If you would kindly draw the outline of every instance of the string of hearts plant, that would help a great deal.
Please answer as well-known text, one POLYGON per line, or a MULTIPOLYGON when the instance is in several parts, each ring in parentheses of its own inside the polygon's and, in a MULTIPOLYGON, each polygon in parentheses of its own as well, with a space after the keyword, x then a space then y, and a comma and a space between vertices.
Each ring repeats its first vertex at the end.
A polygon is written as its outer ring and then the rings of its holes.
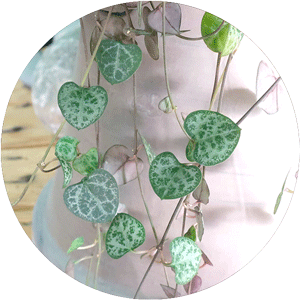
MULTIPOLYGON (((99 125, 99 119, 105 111, 109 99, 106 91, 101 85, 84 87, 92 65, 97 62, 100 75, 113 86, 132 78, 134 93, 134 150, 132 155, 124 145, 115 145, 108 149, 103 156, 96 147, 83 154, 79 150, 80 142, 76 137, 64 136, 58 140, 55 147, 55 154, 60 163, 64 176, 64 201, 67 207, 75 216, 97 225, 97 235, 93 244, 84 246, 84 237, 77 237, 70 246, 68 253, 98 247, 98 260, 94 277, 95 283, 100 266, 101 253, 105 250, 112 259, 118 259, 142 245, 145 240, 145 229, 141 222, 128 213, 117 213, 119 205, 119 186, 137 178, 145 208, 157 243, 150 250, 138 252, 151 255, 152 259, 135 293, 136 298, 142 285, 158 256, 159 256, 164 268, 171 267, 175 273, 175 289, 166 277, 167 285, 160 285, 168 297, 180 296, 177 290, 178 285, 183 285, 187 294, 195 293, 200 289, 202 280, 198 275, 199 268, 212 264, 206 255, 199 247, 204 231, 204 226, 201 205, 209 202, 209 190, 205 178, 205 168, 222 163, 231 156, 238 144, 241 133, 240 124, 257 105, 269 95, 279 82, 279 77, 266 92, 241 118, 237 123, 220 113, 227 72, 231 61, 244 35, 240 31, 228 23, 206 12, 201 23, 201 37, 192 38, 184 36, 180 29, 181 21, 181 10, 178 4, 164 2, 155 7, 153 3, 138 2, 123 4, 128 27, 121 14, 113 14, 113 7, 108 12, 104 22, 97 21, 89 44, 92 55, 80 86, 73 82, 67 82, 62 85, 58 93, 58 105, 65 119, 55 135, 21 196, 13 205, 17 204, 23 197, 38 169, 46 171, 45 159, 66 122, 79 131, 93 124, 99 125), (136 40, 138 36, 144 36, 144 42, 150 56, 155 60, 159 60, 159 34, 162 38, 164 66, 167 96, 159 104, 159 109, 166 113, 174 113, 181 129, 187 137, 186 156, 190 163, 181 163, 172 152, 164 152, 156 155, 151 146, 141 134, 141 146, 138 145, 138 130, 136 126, 136 86, 135 73, 142 62, 142 52, 136 40), (167 66, 166 40, 168 35, 173 35, 192 43, 200 40, 204 41, 207 47, 218 54, 215 80, 209 109, 194 111, 182 119, 178 116, 177 109, 170 91, 167 66), (140 175, 143 169, 143 161, 137 156, 143 147, 145 149, 150 166, 149 173, 149 180, 154 191, 161 200, 178 199, 178 203, 160 240, 146 204, 140 179, 140 175), (171 263, 165 262, 163 252, 168 233, 176 216, 183 206, 183 215, 182 232, 170 243, 171 263), (134 28, 131 18, 131 7, 137 8, 139 27, 144 22, 144 28, 134 28), (197 222, 186 231, 185 222, 188 213, 194 214, 197 222), (69 186, 74 170, 84 176, 80 182, 69 186), (229 56, 223 74, 219 76, 221 58, 229 56), (212 110, 219 94, 217 112, 212 110), (191 204, 191 197, 197 201, 191 204), (205 262, 200 267, 201 259, 205 262), (108 225, 107 231, 104 225, 108 225)), ((92 261, 92 256, 84 256, 76 261, 69 261, 65 272, 72 273, 74 265, 86 260, 92 261)), ((87 284, 91 274, 87 274, 87 284)))

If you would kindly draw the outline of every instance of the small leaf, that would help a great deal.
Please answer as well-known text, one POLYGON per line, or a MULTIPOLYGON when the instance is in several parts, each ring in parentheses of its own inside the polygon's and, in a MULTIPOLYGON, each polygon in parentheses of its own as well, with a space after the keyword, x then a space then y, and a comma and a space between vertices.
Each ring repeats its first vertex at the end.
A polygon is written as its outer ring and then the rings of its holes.
POLYGON ((189 140, 189 141, 186 148, 186 158, 191 162, 195 162, 194 155, 195 148, 196 144, 193 140, 189 140))
POLYGON ((155 159, 156 155, 152 149, 151 145, 150 145, 142 135, 140 135, 141 138, 144 146, 145 148, 145 149, 149 163, 150 166, 152 162, 155 159))
POLYGON ((200 184, 192 194, 193 196, 197 201, 198 202, 205 204, 205 205, 209 203, 209 199, 210 193, 206 180, 202 177, 201 183, 200 184))
POLYGON ((277 211, 280 204, 281 200, 284 190, 285 186, 289 173, 288 171, 288 174, 287 174, 283 184, 282 189, 277 198, 276 204, 275 205, 273 214, 274 213, 275 215, 277 211))
POLYGON ((202 279, 197 275, 192 279, 193 280, 185 285, 184 284, 184 288, 187 294, 193 294, 199 291, 202 285, 202 279), (191 284, 191 288, 190 286, 191 284))
POLYGON ((182 297, 181 296, 181 294, 177 291, 175 296, 175 289, 169 286, 164 285, 160 284, 164 292, 168 298, 182 297))
MULTIPOLYGON (((208 48, 213 51, 218 53, 221 52, 223 57, 233 52, 238 46, 243 37, 243 33, 229 23, 225 22, 221 29, 215 34, 211 36, 203 39, 208 48)), ((202 36, 206 36, 212 33, 217 30, 220 25, 221 25, 223 20, 211 14, 206 12, 202 19, 201 28, 201 32, 202 36)))
MULTIPOLYGON (((274 72, 272 68, 270 68, 266 62, 262 61, 261 61, 258 68, 256 82, 256 96, 258 100, 275 81, 276 81, 277 77, 274 72)), ((278 98, 280 91, 280 87, 281 86, 277 85, 273 89, 268 95, 259 105, 259 107, 263 109, 267 114, 273 114, 277 112, 278 110, 278 98)))
POLYGON ((201 211, 199 211, 196 216, 197 224, 197 232, 199 241, 201 241, 204 233, 204 224, 203 215, 201 211))
POLYGON ((63 188, 66 188, 69 184, 73 176, 73 171, 72 167, 70 163, 62 159, 59 159, 60 163, 61 164, 64 176, 64 179, 63 188))
POLYGON ((67 252, 67 254, 69 254, 80 247, 84 244, 84 239, 83 237, 79 237, 77 238, 72 242, 70 247, 67 252))
POLYGON ((56 157, 60 160, 63 160, 67 162, 71 162, 76 158, 78 153, 77 150, 77 145, 79 144, 79 140, 76 138, 70 136, 66 136, 59 139, 55 147, 55 153, 56 157))
POLYGON ((195 242, 196 242, 196 230, 193 224, 184 235, 184 237, 186 237, 190 239, 195 242))
POLYGON ((130 78, 137 70, 141 64, 142 58, 142 51, 137 45, 133 44, 128 44, 126 45, 114 40, 103 40, 101 43, 96 55, 96 59, 100 70, 105 79, 111 84, 115 84, 123 82, 130 78))
POLYGON ((75 267, 74 263, 72 259, 70 259, 67 264, 65 269, 65 273, 70 276, 70 277, 75 278, 75 267))
MULTIPOLYGON (((108 149, 104 155, 102 165, 103 169, 107 170, 111 174, 113 175, 118 185, 123 185, 137 178, 137 170, 135 160, 131 158, 128 154, 128 148, 122 145, 114 145, 108 149)), ((143 161, 139 158, 137 158, 138 174, 141 174, 143 170, 143 161)))
POLYGON ((184 124, 184 128, 188 134, 195 142, 195 148, 193 154, 194 160, 200 164, 206 166, 210 166, 218 164, 228 159, 233 152, 237 145, 240 137, 240 128, 229 118, 217 112, 202 110, 191 112, 186 118, 184 124))
MULTIPOLYGON (((166 18, 165 27, 165 33, 175 35, 180 34, 181 16, 181 9, 179 4, 175 3, 166 3, 165 20, 166 18)), ((158 32, 163 32, 162 23, 162 16, 163 16, 162 12, 163 8, 161 4, 156 7, 156 9, 151 12, 148 16, 148 23, 150 27, 154 30, 158 32)))
POLYGON ((124 213, 120 213, 115 216, 107 232, 105 244, 108 255, 112 258, 117 259, 123 256, 130 251, 135 249, 144 243, 145 239, 145 230, 142 224, 138 220, 131 216, 124 213))
POLYGON ((160 101, 158 105, 159 109, 165 113, 171 113, 173 111, 171 103, 169 98, 168 96, 166 97, 160 101))
POLYGON ((87 175, 94 171, 94 170, 98 168, 98 153, 96 148, 91 148, 87 153, 82 155, 78 158, 76 158, 73 162, 73 169, 82 175, 86 176, 87 175))
POLYGON ((171 267, 175 269, 175 279, 176 283, 180 285, 184 285, 191 281, 197 273, 200 265, 201 255, 201 251, 197 245, 190 239, 185 237, 178 237, 171 241, 170 248, 172 259, 171 267))
POLYGON ((186 196, 194 190, 199 184, 201 180, 202 176, 201 171, 195 166, 186 166, 183 164, 181 164, 173 154, 169 152, 163 152, 157 156, 153 161, 150 167, 149 172, 149 179, 153 189, 156 194, 162 199, 175 199, 186 196))
POLYGON ((203 251, 204 250, 200 250, 202 251, 202 258, 205 264, 212 266, 214 265, 212 263, 207 256, 203 251))
POLYGON ((75 215, 87 221, 95 223, 103 223, 110 222, 116 214, 119 203, 119 191, 118 186, 113 176, 105 170, 101 169, 96 169, 90 174, 82 179, 82 181, 76 184, 69 186, 65 191, 63 197, 67 208, 75 215))
POLYGON ((108 100, 107 92, 103 87, 99 86, 93 86, 89 88, 84 88, 79 86, 73 82, 67 82, 61 86, 58 95, 58 104, 61 111, 67 122, 74 127, 79 130, 85 128, 94 123, 100 118, 104 111, 106 107, 108 100))

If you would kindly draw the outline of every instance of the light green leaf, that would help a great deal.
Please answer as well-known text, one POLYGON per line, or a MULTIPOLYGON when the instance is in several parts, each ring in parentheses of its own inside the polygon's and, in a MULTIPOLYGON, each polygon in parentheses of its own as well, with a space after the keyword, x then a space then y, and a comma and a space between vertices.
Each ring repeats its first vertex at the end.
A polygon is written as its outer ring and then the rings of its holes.
POLYGON ((101 169, 96 169, 90 174, 82 179, 82 181, 76 184, 70 186, 65 190, 63 198, 68 209, 75 215, 87 221, 95 223, 103 223, 110 222, 116 214, 119 203, 119 191, 118 186, 113 176, 105 170, 101 169))
POLYGON ((73 169, 79 173, 85 176, 89 174, 93 171, 98 168, 98 153, 96 148, 91 148, 87 153, 82 155, 78 158, 76 158, 73 162, 73 169))
POLYGON ((204 224, 203 215, 201 211, 199 211, 196 216, 197 224, 197 233, 199 241, 201 242, 204 232, 204 224))
POLYGON ((55 147, 55 153, 56 157, 60 160, 63 160, 67 162, 72 162, 77 156, 77 145, 79 144, 79 140, 76 138, 70 136, 66 136, 59 139, 55 147))
POLYGON ((99 68, 101 72, 104 77, 109 83, 114 84, 120 83, 130 78, 136 71, 139 67, 141 63, 142 57, 142 51, 137 45, 133 44, 123 44, 117 41, 111 40, 103 40, 101 43, 97 53, 96 58, 99 68))
POLYGON ((58 95, 58 104, 61 111, 64 117, 68 123, 74 127, 79 130, 85 128, 94 123, 100 118, 104 111, 106 107, 108 100, 107 92, 103 87, 99 86, 93 86, 89 88, 84 88, 79 86, 73 82, 67 82, 61 86, 58 95))
POLYGON ((170 99, 168 96, 166 97, 160 101, 158 105, 159 109, 165 113, 171 113, 173 111, 172 106, 170 100, 170 99))
POLYGON ((129 152, 126 146, 122 145, 114 145, 108 149, 104 155, 102 164, 102 168, 106 170, 113 175, 118 185, 123 185, 137 178, 137 168, 138 170, 138 174, 142 173, 144 167, 143 162, 140 158, 137 158, 137 166, 134 158, 133 160, 127 153, 129 152))
POLYGON ((277 198, 276 203, 274 208, 274 212, 273 212, 275 215, 277 211, 281 201, 281 197, 282 198, 285 186, 289 173, 288 171, 288 174, 287 174, 283 184, 282 189, 277 198))
POLYGON ((196 230, 194 225, 192 225, 184 235, 184 237, 186 237, 190 239, 195 242, 196 242, 196 230))
POLYGON ((193 196, 197 201, 198 202, 205 204, 205 205, 208 204, 209 200, 210 192, 206 181, 203 177, 200 184, 192 194, 193 196))
POLYGON ((64 179, 63 188, 66 188, 69 184, 73 176, 73 171, 72 167, 70 163, 62 159, 59 159, 60 163, 61 164, 64 176, 64 179))
POLYGON ((201 251, 197 245, 190 239, 186 237, 178 237, 171 241, 170 248, 172 259, 171 267, 173 267, 175 271, 175 279, 176 283, 180 285, 184 285, 191 281, 198 272, 200 264, 201 256, 201 251))
POLYGON ((145 230, 142 224, 138 220, 131 216, 124 213, 120 213, 115 216, 107 232, 105 244, 106 244, 106 249, 109 256, 115 259, 117 259, 125 255, 126 253, 135 249, 144 243, 145 239, 145 230))
POLYGON ((206 166, 210 166, 218 164, 229 158, 238 144, 240 136, 240 128, 229 118, 217 112, 202 110, 191 112, 186 118, 184 124, 184 128, 188 134, 195 142, 195 148, 193 154, 194 160, 200 164, 206 166))
POLYGON ((174 199, 182 197, 187 195, 193 191, 199 184, 201 180, 202 176, 201 171, 195 166, 186 166, 183 164, 181 164, 173 154, 169 152, 163 152, 157 156, 153 161, 150 167, 149 172, 149 176, 150 182, 155 193, 162 199, 174 199))
POLYGON ((83 237, 79 237, 77 238, 72 242, 70 247, 67 252, 67 254, 69 254, 80 247, 84 244, 84 239, 83 237))
POLYGON ((193 140, 189 140, 189 141, 186 148, 186 158, 191 162, 195 162, 194 156, 194 152, 196 144, 193 140))
MULTIPOLYGON (((223 57, 233 52, 238 46, 240 42, 243 37, 243 33, 229 23, 225 22, 221 30, 215 34, 209 37, 204 39, 204 41, 208 48, 213 51, 218 53, 221 52, 223 57)), ((206 36, 217 30, 221 24, 223 20, 211 14, 206 12, 203 17, 201 25, 201 32, 202 36, 206 36)))
POLYGON ((155 159, 156 155, 152 149, 151 145, 149 144, 145 138, 141 135, 140 136, 141 138, 148 158, 149 164, 150 166, 152 162, 155 159))

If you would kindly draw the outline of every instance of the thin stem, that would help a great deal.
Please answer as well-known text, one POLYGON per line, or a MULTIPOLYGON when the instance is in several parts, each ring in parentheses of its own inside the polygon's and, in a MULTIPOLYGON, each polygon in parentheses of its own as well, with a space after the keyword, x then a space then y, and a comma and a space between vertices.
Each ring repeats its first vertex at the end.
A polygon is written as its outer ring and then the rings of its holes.
POLYGON ((178 288, 178 284, 176 283, 174 294, 174 298, 176 298, 176 296, 178 288))
POLYGON ((181 122, 177 113, 177 108, 174 104, 173 100, 172 99, 169 83, 168 75, 167 70, 166 52, 166 48, 165 35, 166 37, 165 28, 165 12, 166 2, 163 2, 163 15, 162 22, 163 32, 162 36, 163 40, 163 54, 164 70, 166 86, 169 99, 169 100, 171 104, 172 110, 174 110, 175 115, 178 122, 182 130, 189 140, 190 140, 190 138, 188 134, 186 132, 181 122))
POLYGON ((183 220, 182 225, 182 229, 181 236, 184 236, 185 229, 186 217, 187 211, 186 207, 184 207, 183 220))
POLYGON ((224 76, 222 82, 222 84, 220 92, 218 105, 217 112, 220 112, 222 103, 222 99, 223 99, 225 85, 226 79, 228 72, 230 63, 233 57, 233 53, 230 53, 230 55, 228 57, 226 65, 224 71, 224 76))
POLYGON ((75 265, 86 260, 91 259, 93 258, 92 254, 91 256, 87 256, 80 259, 74 262, 74 266, 75 265))
POLYGON ((155 9, 155 5, 154 5, 153 1, 150 1, 150 4, 153 10, 155 9))
POLYGON ((101 240, 101 235, 100 224, 97 224, 97 228, 98 242, 98 256, 96 269, 95 273, 94 284, 94 288, 97 289, 97 279, 99 271, 99 269, 101 258, 101 252, 102 254, 101 249, 102 245, 101 240))
POLYGON ((88 286, 89 286, 89 280, 91 272, 93 259, 91 259, 89 264, 88 273, 87 273, 85 285, 88 286))
POLYGON ((41 169, 42 172, 47 173, 54 171, 61 167, 60 163, 58 166, 57 164, 57 166, 47 170, 43 169, 41 169))
POLYGON ((98 41, 94 50, 88 66, 81 82, 81 86, 84 86, 84 84, 86 80, 91 68, 94 61, 96 55, 101 42, 104 36, 104 34, 106 30, 107 25, 113 9, 113 6, 112 6, 109 11, 105 23, 103 27, 103 31, 101 33, 98 41))
POLYGON ((182 39, 183 39, 191 41, 197 41, 205 39, 214 35, 218 33, 222 28, 225 22, 226 21, 222 21, 222 22, 218 28, 213 32, 205 36, 197 37, 196 38, 181 36, 183 35, 177 34, 176 36, 182 39))
POLYGON ((277 79, 272 85, 263 95, 260 99, 256 101, 254 105, 244 114, 236 124, 238 125, 244 121, 246 117, 250 114, 253 109, 257 106, 269 95, 279 82, 281 79, 281 77, 278 77, 277 79))
POLYGON ((90 249, 96 246, 98 242, 97 241, 96 239, 94 242, 95 243, 86 246, 78 247, 77 250, 85 250, 90 249))
POLYGON ((166 239, 167 235, 172 224, 185 198, 183 196, 178 202, 178 203, 170 219, 162 238, 160 242, 156 248, 160 251, 157 251, 153 257, 151 262, 146 271, 140 283, 134 296, 135 299, 137 295, 150 270, 151 270, 152 266, 158 255, 163 249, 164 243, 166 239))
MULTIPOLYGON (((133 76, 133 103, 134 107, 133 110, 133 114, 134 132, 134 153, 136 156, 137 152, 137 146, 138 148, 137 141, 137 134, 138 134, 136 121, 137 115, 136 98, 136 77, 134 73, 133 76)), ((138 173, 138 170, 137 171, 138 173)))
POLYGON ((224 70, 219 80, 213 95, 211 101, 210 105, 209 110, 211 110, 215 102, 217 94, 218 94, 218 92, 223 80, 225 72, 225 70, 224 70))
POLYGON ((134 27, 133 23, 131 19, 129 10, 126 4, 123 4, 123 6, 125 9, 126 14, 128 21, 130 27, 134 29, 134 27))
POLYGON ((211 98, 211 102, 212 104, 213 97, 215 93, 217 86, 219 78, 220 64, 222 56, 220 51, 218 54, 216 67, 215 78, 214 83, 213 90, 211 98))
MULTIPOLYGON (((88 59, 88 50, 86 38, 85 33, 83 20, 84 19, 80 18, 81 31, 82 35, 82 39, 84 47, 85 56, 86 62, 86 67, 88 67, 88 63, 87 65, 88 59)), ((90 77, 88 73, 88 86, 90 86, 90 77)))

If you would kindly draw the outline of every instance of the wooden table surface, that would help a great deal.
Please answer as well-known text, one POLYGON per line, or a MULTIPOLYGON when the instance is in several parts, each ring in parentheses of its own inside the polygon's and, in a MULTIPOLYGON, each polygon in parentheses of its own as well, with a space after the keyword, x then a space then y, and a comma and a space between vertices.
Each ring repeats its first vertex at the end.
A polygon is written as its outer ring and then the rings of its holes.
MULTIPOLYGON (((42 157, 52 137, 52 133, 46 129, 42 123, 35 114, 32 104, 30 89, 24 86, 21 81, 18 81, 10 99, 5 116, 3 125, 1 149, 2 170, 6 189, 10 202, 14 202, 19 197, 27 183, 38 162, 42 157)), ((13 208, 18 219, 27 235, 32 238, 31 225, 33 208, 41 191, 48 181, 54 174, 54 172, 48 173, 44 173, 39 170, 21 202, 13 208)), ((48 156, 47 162, 54 157, 54 148, 53 146, 48 156)))

